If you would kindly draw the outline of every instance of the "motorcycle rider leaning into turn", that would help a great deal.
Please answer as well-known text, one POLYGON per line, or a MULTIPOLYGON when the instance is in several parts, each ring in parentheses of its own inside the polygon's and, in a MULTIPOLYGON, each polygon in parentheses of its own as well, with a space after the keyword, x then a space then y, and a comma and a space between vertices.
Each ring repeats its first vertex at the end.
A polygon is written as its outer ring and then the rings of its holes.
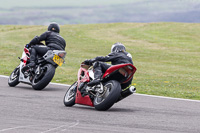
MULTIPOLYGON (((111 53, 104 57, 103 56, 99 56, 95 58, 89 60, 85 60, 84 63, 90 65, 94 64, 93 65, 94 71, 94 80, 93 80, 86 85, 91 86, 92 86, 96 85, 100 83, 102 74, 110 67, 112 66, 103 62, 111 62, 112 65, 125 64, 129 63, 132 64, 133 64, 132 57, 130 53, 126 52, 126 50, 125 46, 121 43, 118 42, 118 43, 113 44, 111 48, 111 53)), ((131 84, 132 80, 132 79, 126 83, 122 85, 122 88, 126 88, 127 87, 131 84)))
POLYGON ((58 24, 54 22, 48 26, 48 30, 39 36, 34 37, 30 42, 30 43, 26 45, 27 48, 31 47, 30 52, 30 63, 24 67, 23 66, 22 71, 25 71, 29 69, 30 68, 34 68, 36 64, 35 63, 37 55, 42 56, 49 50, 65 50, 66 44, 66 43, 63 37, 59 34, 60 32, 60 28, 58 24), (46 46, 44 45, 40 45, 41 43, 41 41, 45 41, 46 46))

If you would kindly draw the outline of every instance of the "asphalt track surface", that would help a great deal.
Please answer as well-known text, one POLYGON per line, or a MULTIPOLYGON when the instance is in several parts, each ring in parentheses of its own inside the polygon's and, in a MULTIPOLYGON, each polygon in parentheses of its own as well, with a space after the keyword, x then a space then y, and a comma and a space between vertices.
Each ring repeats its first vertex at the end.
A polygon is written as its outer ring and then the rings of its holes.
POLYGON ((50 84, 42 91, 34 91, 31 86, 21 83, 15 87, 9 87, 7 84, 7 77, 0 77, 0 133, 180 133, 200 133, 200 101, 184 100, 149 96, 136 94, 129 97, 120 102, 115 104, 112 108, 107 111, 97 111, 93 108, 88 106, 76 105, 72 107, 65 107, 63 103, 63 98, 67 88, 67 86, 61 85, 50 84))

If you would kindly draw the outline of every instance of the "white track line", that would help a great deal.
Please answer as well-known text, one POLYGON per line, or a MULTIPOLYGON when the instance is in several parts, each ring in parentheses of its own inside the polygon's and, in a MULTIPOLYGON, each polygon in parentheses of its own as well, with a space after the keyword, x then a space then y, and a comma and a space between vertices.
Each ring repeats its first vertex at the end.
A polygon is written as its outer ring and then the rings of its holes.
POLYGON ((45 133, 50 132, 54 130, 60 129, 60 128, 68 126, 68 123, 67 125, 63 125, 55 128, 52 128, 42 132, 40 133, 45 133))
POLYGON ((185 101, 196 102, 200 102, 200 100, 193 100, 189 99, 177 98, 168 97, 162 96, 151 95, 143 94, 136 93, 133 95, 144 96, 158 98, 167 99, 176 100, 185 101))
MULTIPOLYGON (((71 85, 57 83, 52 83, 52 82, 49 84, 56 85, 65 86, 69 87, 71 85)), ((9 78, 9 76, 0 75, 0 77, 5 78, 9 78)))
POLYGON ((12 130, 26 128, 35 126, 37 125, 29 125, 25 126, 21 126, 9 128, 1 129, 0 132, 2 132, 12 130))
POLYGON ((69 87, 70 85, 58 83, 52 83, 52 82, 49 84, 56 85, 65 86, 69 87))
MULTIPOLYGON (((10 131, 11 130, 22 129, 32 127, 46 126, 50 125, 51 126, 55 124, 43 124, 41 125, 30 125, 22 126, 12 127, 10 128, 0 129, 0 132, 10 131)), ((59 126, 55 128, 52 128, 42 132, 40 133, 45 133, 55 130, 59 129, 63 127, 71 128, 77 126, 79 124, 79 120, 75 120, 77 121, 75 123, 71 123, 59 126)), ((66 130, 65 128, 64 130, 66 130)))
MULTIPOLYGON (((189 99, 175 98, 170 97, 160 96, 151 95, 143 94, 135 93, 134 95, 144 96, 158 98, 166 99, 177 100, 185 101, 196 102, 200 102, 200 100, 193 100, 189 99)), ((68 86, 69 88, 70 85, 63 84, 57 83, 50 83, 50 84, 64 86, 68 86)), ((8 76, 0 75, 0 77, 6 78, 10 77, 8 76)))
POLYGON ((49 132, 60 129, 64 127, 65 127, 65 129, 60 130, 62 131, 66 131, 67 129, 66 128, 71 128, 77 126, 79 124, 79 120, 77 120, 76 123, 75 123, 71 125, 72 124, 68 125, 70 124, 60 126, 55 128, 52 128, 42 132, 40 133, 45 133, 49 132))
POLYGON ((0 75, 0 77, 6 78, 10 77, 8 76, 0 75))
POLYGON ((68 127, 70 128, 74 127, 78 125, 79 125, 79 120, 77 120, 76 123, 68 127))

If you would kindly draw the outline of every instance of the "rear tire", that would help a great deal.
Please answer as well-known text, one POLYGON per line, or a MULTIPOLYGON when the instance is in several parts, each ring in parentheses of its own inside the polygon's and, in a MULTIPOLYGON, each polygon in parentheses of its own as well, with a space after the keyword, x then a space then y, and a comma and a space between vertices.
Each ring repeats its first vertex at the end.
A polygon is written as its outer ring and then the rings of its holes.
POLYGON ((52 79, 54 77, 55 71, 56 68, 51 64, 45 64, 42 68, 44 69, 40 71, 42 72, 38 75, 35 75, 32 81, 32 85, 33 89, 37 90, 41 90, 45 88, 49 83, 52 79))
POLYGON ((75 103, 76 94, 78 82, 76 82, 72 84, 68 89, 64 97, 63 101, 65 106, 70 107, 74 105, 75 103))
POLYGON ((14 87, 19 84, 19 78, 20 70, 20 66, 19 66, 17 67, 16 67, 9 77, 8 81, 8 85, 11 87, 14 87))
POLYGON ((109 108, 113 106, 113 104, 117 101, 120 96, 121 90, 121 86, 119 82, 114 80, 111 80, 107 82, 104 85, 104 89, 105 89, 103 93, 101 94, 96 94, 98 95, 94 98, 93 102, 95 109, 101 111, 105 111, 109 109, 109 108))

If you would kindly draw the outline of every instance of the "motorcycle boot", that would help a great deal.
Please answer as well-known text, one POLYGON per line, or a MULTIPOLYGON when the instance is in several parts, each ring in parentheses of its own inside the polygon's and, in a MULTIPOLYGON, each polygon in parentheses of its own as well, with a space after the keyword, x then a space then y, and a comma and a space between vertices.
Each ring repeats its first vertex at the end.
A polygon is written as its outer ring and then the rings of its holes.
POLYGON ((35 62, 30 62, 30 63, 23 67, 22 70, 23 71, 25 72, 26 71, 31 68, 34 68, 35 66, 35 62))
POLYGON ((102 72, 101 69, 95 68, 94 76, 94 80, 93 80, 90 82, 86 84, 91 87, 100 83, 101 79, 102 72))
POLYGON ((36 64, 35 62, 36 58, 36 50, 33 48, 31 48, 30 54, 31 52, 30 59, 30 63, 23 67, 22 70, 23 73, 31 68, 34 68, 36 64))
POLYGON ((100 83, 101 80, 99 79, 95 79, 90 82, 86 84, 91 87, 100 83))

